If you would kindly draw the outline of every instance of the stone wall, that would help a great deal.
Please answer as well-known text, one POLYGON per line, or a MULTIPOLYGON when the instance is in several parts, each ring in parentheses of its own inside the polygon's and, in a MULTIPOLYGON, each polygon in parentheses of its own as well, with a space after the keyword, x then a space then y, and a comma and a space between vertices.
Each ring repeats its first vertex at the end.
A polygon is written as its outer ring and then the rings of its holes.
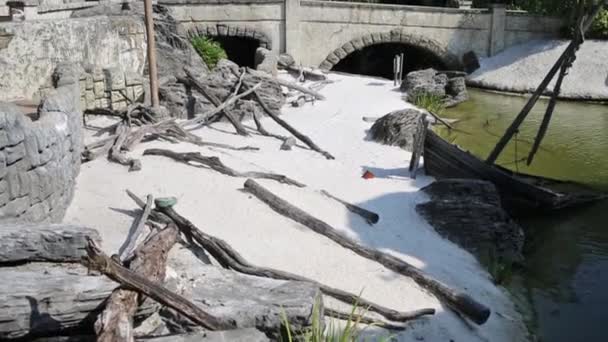
MULTIPOLYGON (((122 109, 135 102, 142 102, 144 93, 144 83, 143 76, 137 73, 131 72, 125 72, 118 68, 107 68, 101 69, 97 68, 88 72, 84 70, 79 70, 80 100, 81 109, 103 108, 116 109, 122 109)), ((39 93, 39 97, 42 98, 51 91, 55 90, 51 81, 41 87, 39 93)))
POLYGON ((48 94, 39 107, 38 117, 35 121, 24 115, 16 105, 0 102, 0 222, 60 222, 73 196, 75 181, 80 169, 80 157, 82 150, 82 114, 79 108, 79 85, 76 77, 58 75, 56 82, 57 88, 48 94))
POLYGON ((66 62, 81 66, 87 70, 106 68, 118 68, 126 72, 142 74, 145 62, 145 51, 144 22, 134 17, 114 17, 96 16, 98 17, 52 20, 40 20, 17 22, 0 22, 0 101, 7 101, 24 98, 31 100, 41 87, 48 84, 53 71, 59 62, 66 62))

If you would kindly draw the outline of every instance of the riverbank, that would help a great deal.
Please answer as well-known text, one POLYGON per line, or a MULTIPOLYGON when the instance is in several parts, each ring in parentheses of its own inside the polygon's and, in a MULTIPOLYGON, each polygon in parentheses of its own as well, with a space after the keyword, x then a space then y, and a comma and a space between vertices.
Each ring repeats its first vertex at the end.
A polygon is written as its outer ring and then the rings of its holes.
MULTIPOLYGON (((466 78, 468 85, 486 89, 520 93, 530 93, 534 91, 569 43, 567 40, 536 40, 510 48, 493 57, 480 60, 480 68, 466 78)), ((608 101, 608 47, 608 41, 587 40, 582 45, 577 54, 577 58, 563 84, 560 98, 574 100, 608 101)), ((551 82, 549 89, 553 88, 555 82, 551 82)))
MULTIPOLYGON (((194 132, 206 141, 260 147, 260 151, 226 151, 180 143, 153 142, 139 145, 130 155, 142 160, 143 170, 129 173, 124 166, 109 163, 102 158, 83 165, 73 201, 64 222, 81 224, 97 229, 104 240, 103 249, 108 253, 116 253, 127 234, 133 219, 123 211, 136 208, 124 192, 127 188, 141 195, 150 193, 156 196, 174 196, 178 198, 177 210, 207 232, 224 239, 254 264, 285 270, 315 279, 328 285, 357 293, 362 292, 366 298, 394 309, 409 310, 431 307, 437 310, 437 315, 413 322, 409 330, 393 334, 401 341, 522 341, 526 339, 526 330, 516 309, 505 290, 494 285, 488 274, 471 255, 438 235, 415 211, 415 205, 427 199, 418 189, 432 182, 432 178, 421 175, 415 180, 409 179, 407 170, 410 154, 401 149, 382 145, 366 140, 366 132, 372 123, 362 121, 363 116, 375 117, 410 106, 401 99, 401 92, 395 91, 391 81, 329 74, 336 82, 321 90, 328 99, 298 108, 283 108, 283 118, 337 158, 333 162, 307 149, 296 147, 291 151, 280 151, 280 140, 260 136, 244 137, 233 134, 232 126, 220 123, 194 132), (165 148, 180 152, 195 151, 220 157, 227 165, 241 171, 270 171, 287 175, 310 186, 303 189, 262 180, 258 181, 280 196, 363 243, 402 258, 456 289, 463 290, 491 308, 493 313, 484 325, 472 329, 428 292, 409 279, 387 270, 375 263, 360 257, 296 223, 278 215, 261 202, 240 191, 246 179, 228 177, 208 170, 180 164, 166 158, 142 155, 144 148, 165 148), (381 221, 373 227, 315 190, 324 189, 335 195, 380 214, 381 221), (368 180, 360 178, 365 169, 376 173, 376 178, 368 180)), ((171 254, 180 264, 195 268, 199 261, 186 250, 171 254)), ((285 134, 272 120, 263 119, 264 126, 272 133, 285 134)), ((388 336, 394 333, 368 328, 367 335, 388 336)), ((344 309, 335 302, 325 299, 325 306, 344 309)))

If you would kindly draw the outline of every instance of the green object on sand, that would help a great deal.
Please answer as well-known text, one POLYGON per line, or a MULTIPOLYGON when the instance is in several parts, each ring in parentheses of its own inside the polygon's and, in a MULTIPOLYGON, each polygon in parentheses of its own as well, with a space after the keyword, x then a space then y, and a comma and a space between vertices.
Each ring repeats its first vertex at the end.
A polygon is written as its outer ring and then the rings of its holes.
POLYGON ((174 206, 177 202, 177 198, 175 197, 165 197, 161 198, 156 198, 155 201, 155 206, 159 208, 166 208, 174 206))

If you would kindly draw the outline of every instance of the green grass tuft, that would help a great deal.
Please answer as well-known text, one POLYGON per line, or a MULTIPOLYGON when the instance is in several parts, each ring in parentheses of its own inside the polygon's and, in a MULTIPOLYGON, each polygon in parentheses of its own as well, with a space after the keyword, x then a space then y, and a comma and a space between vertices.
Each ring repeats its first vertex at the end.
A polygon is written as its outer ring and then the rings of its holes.
MULTIPOLYGON (((324 323, 324 317, 319 315, 318 309, 321 304, 318 299, 313 307, 312 322, 311 326, 301 332, 296 336, 294 336, 284 309, 281 313, 281 320, 283 327, 280 341, 283 342, 351 342, 360 341, 360 334, 364 330, 360 328, 360 318, 364 315, 364 311, 356 303, 352 308, 348 319, 345 326, 342 329, 337 327, 334 320, 331 320, 326 327, 324 323)), ((387 337, 375 338, 374 341, 379 342, 390 342, 395 339, 390 336, 387 337)))
POLYGON ((425 93, 421 93, 414 95, 411 101, 414 105, 420 108, 426 109, 428 111, 438 115, 441 115, 445 109, 445 105, 442 97, 433 94, 425 93))
POLYGON ((208 37, 199 36, 191 39, 191 42, 195 50, 203 60, 210 69, 213 69, 217 64, 220 59, 226 59, 227 57, 226 52, 219 43, 208 37))

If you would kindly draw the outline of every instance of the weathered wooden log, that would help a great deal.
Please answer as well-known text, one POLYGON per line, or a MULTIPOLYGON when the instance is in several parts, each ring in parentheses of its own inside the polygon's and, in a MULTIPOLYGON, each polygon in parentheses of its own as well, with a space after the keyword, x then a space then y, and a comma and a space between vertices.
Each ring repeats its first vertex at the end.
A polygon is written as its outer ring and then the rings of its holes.
POLYGON ((178 153, 170 150, 162 149, 148 149, 144 151, 144 155, 152 155, 168 157, 178 162, 193 166, 193 163, 197 163, 201 165, 226 175, 233 177, 246 177, 260 179, 270 179, 282 183, 299 187, 305 187, 305 185, 294 180, 284 175, 254 171, 242 172, 237 171, 223 164, 219 158, 214 156, 210 157, 203 156, 198 152, 178 153))
POLYGON ((253 114, 253 119, 257 129, 259 133, 263 135, 263 136, 272 137, 285 142, 285 141, 289 138, 284 136, 273 134, 267 131, 262 124, 260 120, 259 115, 255 110, 253 114))
MULTIPOLYGON (((209 100, 216 108, 217 113, 222 112, 231 123, 239 135, 248 136, 248 133, 237 117, 234 115, 226 108, 244 95, 242 93, 240 97, 236 95, 242 82, 242 78, 239 78, 239 82, 234 94, 231 96, 223 103, 206 89, 206 86, 199 81, 194 73, 188 68, 183 69, 197 90, 209 100)), ((211 114, 207 113, 203 116, 203 120, 205 120, 215 113, 211 114)), ((257 87, 260 87, 258 83, 257 87)))
POLYGON ((280 118, 277 114, 272 111, 258 93, 254 91, 254 95, 256 99, 261 106, 267 114, 269 116, 277 123, 288 131, 293 135, 303 142, 313 150, 320 153, 328 159, 335 159, 331 154, 323 150, 317 145, 307 136, 301 133, 294 128, 285 121, 280 118))
POLYGON ((87 243, 86 236, 98 242, 102 240, 96 230, 89 228, 63 224, 43 225, 15 225, 3 225, 0 229, 0 267, 3 264, 13 264, 27 262, 43 261, 58 262, 79 262, 82 257, 86 255, 85 248, 87 243))
POLYGON ((122 152, 122 147, 131 132, 130 128, 127 124, 123 124, 118 126, 117 131, 118 136, 115 142, 110 151, 109 158, 110 160, 123 165, 129 166, 129 171, 136 171, 141 170, 141 163, 138 159, 128 158, 124 152, 122 152))
POLYGON ((158 302, 175 310, 197 324, 211 330, 231 329, 235 326, 232 321, 221 320, 207 313, 183 297, 172 292, 155 282, 152 282, 141 276, 125 268, 100 250, 91 239, 87 246, 87 258, 84 263, 88 266, 104 274, 113 280, 128 288, 144 294, 152 298, 158 302))
POLYGON ((258 71, 247 67, 247 71, 254 76, 258 77, 272 80, 276 82, 280 85, 290 89, 296 90, 303 93, 313 96, 319 100, 326 100, 325 96, 317 92, 295 83, 271 76, 263 72, 258 71))
POLYGON ((319 191, 324 195, 342 204, 350 211, 356 214, 365 219, 367 223, 371 225, 377 223, 380 219, 379 215, 363 208, 347 202, 331 194, 325 190, 319 191))
MULTIPOLYGON (((95 328, 98 342, 124 341, 129 342, 134 341, 133 326, 133 317, 138 307, 139 294, 135 291, 121 288, 115 290, 108 300, 105 308, 96 321, 95 328)), ((176 225, 168 225, 165 229, 156 233, 148 240, 134 253, 134 257, 130 264, 131 271, 153 282, 160 283, 164 281, 167 256, 177 239, 178 231, 176 225)), ((148 202, 140 221, 145 221, 152 206, 151 194, 148 198, 148 202)))
POLYGON ((30 264, 19 267, 6 267, 0 268, 0 322, 0 340, 20 338, 27 340, 34 336, 51 336, 60 332, 80 329, 86 327, 90 328, 95 315, 102 306, 104 301, 119 284, 104 277, 86 275, 87 269, 77 264, 73 265, 68 268, 46 263, 44 264, 30 264))
MULTIPOLYGON (((246 260, 226 242, 220 239, 203 232, 199 229, 190 221, 176 212, 173 208, 169 207, 158 208, 153 213, 158 220, 165 222, 169 221, 174 222, 183 233, 190 238, 195 241, 209 253, 224 267, 246 274, 274 279, 302 281, 312 283, 318 286, 324 294, 331 296, 339 300, 352 305, 359 305, 369 310, 380 314, 390 320, 403 322, 415 319, 425 315, 431 315, 435 313, 434 309, 424 309, 407 312, 401 312, 381 306, 352 293, 327 286, 316 281, 308 278, 287 272, 269 268, 258 267, 251 264, 246 260)), ((143 201, 136 196, 131 192, 127 190, 129 195, 140 207, 144 205, 143 201)))
POLYGON ((490 316, 490 309, 467 294, 455 290, 426 274, 417 268, 402 260, 391 255, 363 245, 336 230, 324 222, 314 217, 275 195, 250 178, 243 184, 246 190, 271 207, 274 211, 299 223, 322 235, 326 236, 341 246, 351 250, 363 257, 379 263, 388 269, 411 278, 421 286, 431 291, 447 304, 478 324, 484 324, 490 316))
POLYGON ((227 342, 231 341, 236 342, 270 342, 270 339, 262 332, 253 328, 246 328, 244 329, 238 329, 223 331, 212 331, 201 333, 195 333, 147 338, 137 339, 138 342, 200 342, 198 341, 207 342, 227 342))
MULTIPOLYGON (((253 328, 238 329, 222 331, 214 331, 196 332, 184 334, 178 334, 156 337, 146 337, 136 338, 137 342, 220 342, 270 342, 270 340, 264 333, 257 329, 253 328)), ((63 336, 40 338, 33 340, 33 342, 92 342, 96 341, 96 337, 92 335, 76 335, 74 336, 63 336)))
POLYGON ((409 167, 410 177, 416 179, 417 172, 419 167, 420 159, 423 154, 424 150, 424 143, 426 138, 426 134, 428 125, 428 122, 424 117, 416 128, 414 135, 414 141, 412 149, 412 153, 409 167))
POLYGON ((120 251, 119 256, 120 260, 124 262, 126 260, 131 259, 131 255, 135 250, 137 242, 145 227, 146 222, 151 211, 153 206, 153 200, 154 200, 152 195, 147 195, 146 205, 142 212, 140 216, 137 217, 132 234, 128 237, 124 245, 124 248, 120 251))

